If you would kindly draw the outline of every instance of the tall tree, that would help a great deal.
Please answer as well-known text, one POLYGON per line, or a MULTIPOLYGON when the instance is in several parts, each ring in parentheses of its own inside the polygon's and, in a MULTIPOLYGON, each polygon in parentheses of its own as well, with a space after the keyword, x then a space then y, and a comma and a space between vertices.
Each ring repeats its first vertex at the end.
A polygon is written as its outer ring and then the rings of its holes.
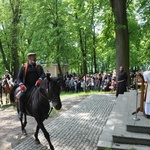
POLYGON ((10 4, 12 12, 12 35, 11 33, 12 39, 11 49, 12 51, 12 67, 14 68, 12 68, 14 71, 14 77, 16 78, 18 73, 19 67, 18 50, 19 52, 19 40, 18 42, 19 36, 19 25, 21 14, 21 0, 10 0, 10 4))
POLYGON ((114 13, 115 20, 115 24, 116 40, 116 63, 117 75, 118 73, 119 67, 122 66, 124 67, 129 77, 129 39, 128 28, 127 15, 126 11, 127 5, 127 0, 110 0, 111 6, 114 13))

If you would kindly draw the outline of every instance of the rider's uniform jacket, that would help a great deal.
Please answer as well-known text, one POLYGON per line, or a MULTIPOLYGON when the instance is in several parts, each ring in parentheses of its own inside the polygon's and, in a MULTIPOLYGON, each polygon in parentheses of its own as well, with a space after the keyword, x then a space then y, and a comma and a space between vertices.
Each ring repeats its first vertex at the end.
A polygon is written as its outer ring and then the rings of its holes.
POLYGON ((26 66, 24 65, 23 64, 19 71, 17 79, 17 81, 19 85, 23 84, 27 87, 33 87, 38 79, 44 80, 43 79, 45 78, 45 74, 42 66, 38 64, 34 63, 36 64, 32 64, 26 63, 27 64, 26 66))

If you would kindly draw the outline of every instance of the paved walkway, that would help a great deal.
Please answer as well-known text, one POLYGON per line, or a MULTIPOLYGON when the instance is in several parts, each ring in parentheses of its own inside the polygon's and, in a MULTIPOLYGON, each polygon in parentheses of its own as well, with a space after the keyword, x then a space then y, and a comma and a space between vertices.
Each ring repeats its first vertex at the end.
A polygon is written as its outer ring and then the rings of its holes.
MULTIPOLYGON (((70 109, 45 126, 51 137, 51 141, 55 148, 55 150, 97 150, 97 144, 100 136, 108 118, 116 101, 116 99, 114 95, 92 95, 88 97, 83 101, 74 106, 70 109)), ((33 136, 30 137, 13 149, 14 150, 45 150, 49 149, 49 145, 42 132, 39 133, 39 138, 42 144, 38 145, 34 144, 34 140, 33 136)))
POLYGON ((117 150, 150 150, 150 119, 144 117, 143 112, 139 111, 137 114, 133 115, 131 114, 139 108, 141 100, 141 93, 138 89, 138 91, 134 90, 130 90, 130 92, 125 92, 124 94, 120 94, 116 100, 116 104, 113 108, 110 114, 106 124, 101 135, 100 136, 98 144, 98 150, 102 150, 106 147, 110 149, 117 150))

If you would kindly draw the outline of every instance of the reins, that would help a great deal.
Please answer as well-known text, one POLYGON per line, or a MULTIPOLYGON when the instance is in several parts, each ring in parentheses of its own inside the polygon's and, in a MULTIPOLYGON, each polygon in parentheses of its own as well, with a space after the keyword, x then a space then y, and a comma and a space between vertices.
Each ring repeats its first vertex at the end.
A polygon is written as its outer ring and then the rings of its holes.
MULTIPOLYGON (((50 84, 48 80, 47 86, 48 92, 49 94, 50 90, 49 86, 50 84)), ((51 100, 49 96, 49 102, 53 101, 51 100)))
MULTIPOLYGON (((48 112, 48 117, 52 111, 53 110, 53 105, 49 105, 52 106, 50 109, 49 114, 48 112)), ((50 90, 49 86, 50 84, 48 80, 48 92, 49 94, 50 90)), ((49 96, 49 103, 53 102, 52 101, 49 96)))
MULTIPOLYGON (((51 100, 49 95, 50 89, 49 84, 50 86, 50 83, 47 79, 48 83, 47 81, 47 85, 46 89, 47 89, 45 93, 44 93, 40 91, 39 91, 41 96, 45 99, 50 103, 50 109, 48 113, 48 117, 49 116, 53 109, 53 107, 52 100, 51 100), (46 94, 47 94, 47 95, 46 96, 46 94)), ((28 97, 27 106, 32 100, 32 96, 35 91, 33 90, 37 90, 34 88, 41 88, 36 85, 33 87, 32 88, 29 92, 30 92, 28 97)), ((43 87, 43 89, 44 89, 44 88, 43 87)), ((29 112, 28 111, 28 113, 29 113, 29 112)))
MULTIPOLYGON (((41 95, 47 100, 48 100, 49 104, 50 103, 53 101, 51 99, 47 97, 43 94, 40 92, 41 95)), ((53 107, 50 107, 50 109, 48 115, 49 116, 53 109, 53 107)), ((47 86, 48 90, 48 94, 50 90, 49 87, 49 80, 48 83, 48 88, 47 86)), ((52 106, 52 105, 53 104, 49 105, 52 106)), ((37 85, 36 84, 36 86, 37 86, 37 85)))

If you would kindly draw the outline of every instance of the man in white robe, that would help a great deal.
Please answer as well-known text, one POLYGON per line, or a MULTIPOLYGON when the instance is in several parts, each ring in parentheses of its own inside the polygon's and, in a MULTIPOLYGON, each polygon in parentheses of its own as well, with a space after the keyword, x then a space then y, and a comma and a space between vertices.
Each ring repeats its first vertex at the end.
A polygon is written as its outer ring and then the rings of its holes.
POLYGON ((147 84, 146 89, 146 94, 145 92, 146 96, 145 94, 146 98, 145 103, 144 102, 144 107, 145 115, 150 115, 150 67, 149 65, 147 72, 146 70, 143 74, 144 79, 147 84))

